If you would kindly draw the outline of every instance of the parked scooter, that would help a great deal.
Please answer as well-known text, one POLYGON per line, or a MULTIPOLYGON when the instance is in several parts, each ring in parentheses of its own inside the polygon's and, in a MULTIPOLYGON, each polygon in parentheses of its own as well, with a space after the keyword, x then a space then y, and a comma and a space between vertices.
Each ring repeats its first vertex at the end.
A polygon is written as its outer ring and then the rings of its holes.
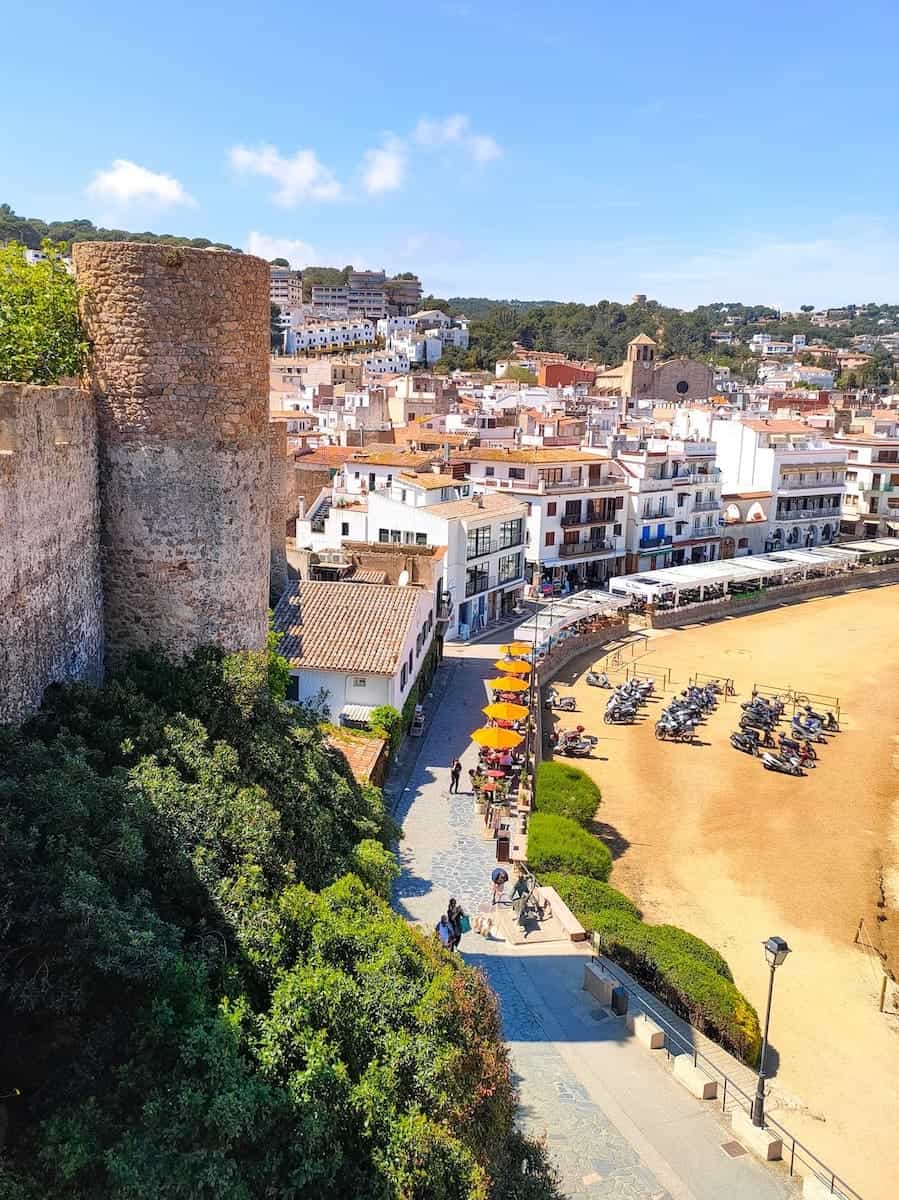
POLYGON ((605 672, 600 672, 588 671, 586 675, 586 681, 588 685, 602 688, 611 689, 612 686, 605 672))
POLYGON ((796 739, 788 737, 786 734, 781 733, 779 736, 780 747, 782 752, 802 758, 806 758, 813 760, 817 760, 817 754, 814 747, 808 739, 796 739))
POLYGON ((730 735, 730 742, 733 747, 740 751, 757 757, 759 753, 759 741, 757 736, 753 736, 749 731, 744 732, 735 732, 730 735))
POLYGON ((779 755, 767 751, 762 754, 762 765, 768 770, 801 778, 804 774, 798 758, 779 755))
POLYGON ((840 727, 832 711, 822 714, 813 710, 810 706, 806 705, 803 710, 807 723, 815 723, 823 730, 827 732, 840 732, 840 727))
POLYGON ((549 689, 547 696, 547 706, 562 711, 576 711, 576 700, 574 696, 560 696, 555 689, 549 689))

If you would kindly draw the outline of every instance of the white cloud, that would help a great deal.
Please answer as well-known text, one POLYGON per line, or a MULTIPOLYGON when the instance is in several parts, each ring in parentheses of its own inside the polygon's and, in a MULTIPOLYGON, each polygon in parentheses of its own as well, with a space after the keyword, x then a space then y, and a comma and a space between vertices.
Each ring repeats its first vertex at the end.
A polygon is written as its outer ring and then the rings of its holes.
POLYGON ((457 146, 469 155, 476 163, 484 165, 502 156, 502 148, 492 135, 472 132, 470 118, 464 114, 454 114, 445 118, 436 120, 425 118, 419 119, 412 133, 412 141, 423 149, 437 149, 449 146, 457 146))
POLYGON ((406 147, 401 139, 388 135, 381 146, 365 152, 362 165, 363 185, 368 195, 377 195, 399 189, 404 181, 407 163, 406 147))
POLYGON ((229 155, 231 165, 240 172, 270 178, 279 185, 273 195, 274 202, 285 207, 293 207, 299 203, 313 201, 325 202, 339 199, 343 189, 331 170, 321 163, 312 149, 299 150, 290 158, 283 157, 274 146, 264 145, 254 149, 239 145, 231 148, 229 155))
POLYGON ((129 160, 116 159, 109 169, 97 172, 86 190, 89 196, 121 205, 126 205, 135 202, 149 202, 160 207, 169 207, 179 205, 196 206, 196 201, 186 191, 180 181, 169 175, 152 171, 129 160))
POLYGON ((317 253, 312 246, 299 240, 276 237, 254 231, 247 236, 247 252, 269 260, 280 257, 287 259, 293 269, 301 269, 315 262, 317 253))

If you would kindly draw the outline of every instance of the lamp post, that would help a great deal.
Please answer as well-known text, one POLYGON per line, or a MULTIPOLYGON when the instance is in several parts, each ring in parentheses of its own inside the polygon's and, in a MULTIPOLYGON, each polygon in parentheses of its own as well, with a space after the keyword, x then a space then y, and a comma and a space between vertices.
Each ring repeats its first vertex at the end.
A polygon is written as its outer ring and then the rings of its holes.
POLYGON ((788 944, 783 938, 771 936, 763 944, 765 955, 770 971, 770 975, 764 1031, 760 1053, 759 1070, 756 1093, 752 1104, 751 1117, 754 1126, 764 1128, 765 1070, 765 1063, 768 1041, 775 971, 785 960, 790 951, 788 944))

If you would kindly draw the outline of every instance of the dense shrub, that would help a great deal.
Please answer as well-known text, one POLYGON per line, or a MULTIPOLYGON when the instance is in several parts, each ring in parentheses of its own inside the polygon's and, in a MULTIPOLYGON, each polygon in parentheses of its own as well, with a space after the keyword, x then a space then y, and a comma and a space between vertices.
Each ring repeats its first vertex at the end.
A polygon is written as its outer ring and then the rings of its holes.
POLYGON ((599 839, 587 832, 573 819, 548 813, 535 812, 531 817, 528 826, 528 864, 538 877, 547 872, 556 871, 586 876, 604 881, 608 879, 612 863, 611 855, 608 849, 599 839))
POLYGON ((555 761, 544 761, 538 765, 536 777, 536 807, 539 811, 572 818, 584 826, 593 820, 601 801, 600 789, 586 773, 576 767, 555 761))
POLYGON ((639 917, 639 910, 631 900, 610 885, 595 878, 579 875, 551 872, 540 875, 540 883, 553 888, 587 931, 593 929, 597 914, 607 911, 620 911, 632 917, 639 917))
POLYGON ((753 1066, 759 1056, 761 1038, 757 1013, 733 983, 726 965, 717 953, 690 935, 669 926, 652 926, 622 912, 609 909, 599 914, 594 929, 602 950, 623 967, 681 1016, 753 1066), (698 942, 702 957, 690 953, 698 942), (723 971, 710 964, 717 962, 723 965, 723 971))
POLYGON ((364 839, 358 843, 353 852, 352 862, 354 873, 382 899, 389 899, 393 883, 401 872, 395 855, 373 839, 364 839))
POLYGON ((45 241, 42 247, 46 258, 29 266, 25 259, 23 246, 15 242, 6 246, 0 245, 0 379, 37 384, 52 384, 62 377, 78 375, 84 363, 87 345, 78 315, 76 283, 63 264, 60 249, 45 241))

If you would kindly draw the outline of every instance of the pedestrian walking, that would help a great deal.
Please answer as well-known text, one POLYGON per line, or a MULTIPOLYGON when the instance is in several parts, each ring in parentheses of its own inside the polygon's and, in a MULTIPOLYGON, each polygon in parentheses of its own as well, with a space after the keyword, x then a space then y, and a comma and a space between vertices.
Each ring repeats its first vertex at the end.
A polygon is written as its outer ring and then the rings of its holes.
POLYGON ((453 934, 453 938, 450 949, 454 951, 458 949, 463 934, 466 914, 462 908, 454 898, 450 898, 447 909, 447 919, 453 934))
POLYGON ((446 914, 442 914, 436 926, 435 930, 442 945, 449 950, 453 950, 453 940, 454 936, 446 914))
POLYGON ((459 789, 459 784, 462 767, 460 760, 454 756, 450 770, 451 782, 449 791, 452 793, 458 793, 459 789))
POLYGON ((507 871, 501 867, 495 867, 491 874, 492 892, 492 905, 495 905, 501 901, 504 889, 509 877, 507 871))

